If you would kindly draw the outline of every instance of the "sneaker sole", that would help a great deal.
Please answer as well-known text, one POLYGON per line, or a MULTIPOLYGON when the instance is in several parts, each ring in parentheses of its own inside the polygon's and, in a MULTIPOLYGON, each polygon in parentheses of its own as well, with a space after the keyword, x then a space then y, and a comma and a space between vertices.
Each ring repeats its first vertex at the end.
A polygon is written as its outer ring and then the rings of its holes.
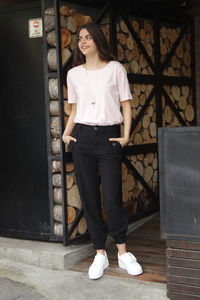
POLYGON ((104 266, 102 274, 100 276, 96 277, 92 277, 89 275, 88 274, 89 278, 89 279, 94 280, 98 279, 102 277, 104 273, 104 271, 109 265, 109 263, 108 263, 104 266))
POLYGON ((118 261, 119 267, 122 269, 126 270, 128 274, 136 276, 137 275, 139 275, 143 273, 143 272, 142 268, 140 271, 136 272, 133 273, 129 272, 128 271, 125 265, 126 264, 121 263, 123 262, 118 261))

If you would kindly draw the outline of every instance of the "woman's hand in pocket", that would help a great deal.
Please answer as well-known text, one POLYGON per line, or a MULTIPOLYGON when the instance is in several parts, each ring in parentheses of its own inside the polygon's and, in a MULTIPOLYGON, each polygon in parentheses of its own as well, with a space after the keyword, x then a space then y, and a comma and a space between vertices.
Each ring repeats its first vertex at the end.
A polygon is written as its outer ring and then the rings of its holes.
POLYGON ((122 147, 125 147, 128 143, 129 139, 122 137, 118 138, 109 138, 109 141, 115 141, 120 143, 122 147))
POLYGON ((77 140, 73 137, 68 135, 64 135, 64 133, 62 137, 63 142, 68 144, 69 145, 71 141, 72 141, 76 142, 77 140))

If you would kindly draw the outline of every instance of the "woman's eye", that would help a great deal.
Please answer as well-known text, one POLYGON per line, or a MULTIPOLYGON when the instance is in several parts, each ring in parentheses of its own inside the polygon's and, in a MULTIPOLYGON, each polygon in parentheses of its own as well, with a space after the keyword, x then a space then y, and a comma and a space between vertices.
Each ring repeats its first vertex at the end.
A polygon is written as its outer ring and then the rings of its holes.
POLYGON ((83 39, 88 40, 92 40, 92 37, 90 36, 86 36, 85 38, 81 37, 78 38, 78 42, 85 40, 83 39))

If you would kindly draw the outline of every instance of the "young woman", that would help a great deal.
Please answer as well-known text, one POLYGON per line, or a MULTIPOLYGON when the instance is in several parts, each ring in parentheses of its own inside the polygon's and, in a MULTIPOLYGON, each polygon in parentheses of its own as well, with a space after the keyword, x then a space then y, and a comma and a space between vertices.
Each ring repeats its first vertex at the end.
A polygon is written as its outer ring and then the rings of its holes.
POLYGON ((122 193, 121 180, 121 156, 123 147, 128 143, 131 124, 131 111, 130 100, 132 96, 130 92, 126 71, 123 65, 117 61, 110 55, 108 45, 100 26, 94 23, 90 23, 80 27, 77 33, 77 42, 74 54, 74 67, 68 71, 67 77, 68 97, 68 102, 72 104, 72 109, 62 138, 64 142, 71 145, 78 187, 84 210, 84 215, 87 221, 89 233, 95 249, 97 253, 91 266, 88 273, 90 279, 96 279, 101 277, 109 264, 108 258, 105 249, 105 245, 107 230, 112 237, 118 249, 118 259, 119 267, 126 269, 129 274, 134 275, 138 275, 142 273, 142 268, 136 259, 134 255, 126 251, 126 236, 128 221, 127 213, 121 204, 122 193), (103 222, 101 210, 101 205, 100 182, 102 186, 103 203, 107 216, 107 223, 103 222), (120 134, 120 125, 123 121, 124 126, 123 135, 120 134))

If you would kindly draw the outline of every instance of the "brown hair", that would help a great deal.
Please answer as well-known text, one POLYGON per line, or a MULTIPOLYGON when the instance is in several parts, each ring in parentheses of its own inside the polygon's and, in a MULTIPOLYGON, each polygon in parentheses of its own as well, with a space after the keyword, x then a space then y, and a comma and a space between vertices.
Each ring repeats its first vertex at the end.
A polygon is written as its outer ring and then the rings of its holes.
POLYGON ((81 25, 78 29, 76 39, 76 43, 73 58, 73 66, 77 66, 82 64, 86 61, 85 57, 79 49, 78 44, 80 31, 84 28, 88 31, 93 40, 96 45, 97 49, 99 53, 99 56, 101 60, 106 61, 117 60, 114 55, 111 54, 110 51, 107 41, 103 32, 99 24, 93 23, 86 23, 88 24, 81 25))

